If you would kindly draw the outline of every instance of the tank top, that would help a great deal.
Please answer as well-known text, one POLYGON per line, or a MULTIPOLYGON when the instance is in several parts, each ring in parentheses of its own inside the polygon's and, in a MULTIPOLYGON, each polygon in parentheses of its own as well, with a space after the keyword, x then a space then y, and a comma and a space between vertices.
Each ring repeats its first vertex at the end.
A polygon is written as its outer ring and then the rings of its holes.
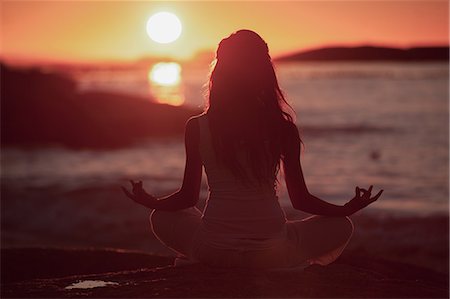
MULTIPOLYGON (((274 184, 269 184, 262 186, 255 184, 246 184, 216 160, 209 127, 207 114, 203 114, 198 119, 200 131, 199 151, 206 174, 209 188, 207 201, 202 218, 202 229, 207 239, 216 244, 221 244, 222 249, 228 245, 236 246, 236 242, 232 241, 237 239, 241 240, 278 239, 284 236, 285 230, 286 216, 279 203, 274 184)), ((248 170, 249 166, 244 164, 243 168, 248 170)))

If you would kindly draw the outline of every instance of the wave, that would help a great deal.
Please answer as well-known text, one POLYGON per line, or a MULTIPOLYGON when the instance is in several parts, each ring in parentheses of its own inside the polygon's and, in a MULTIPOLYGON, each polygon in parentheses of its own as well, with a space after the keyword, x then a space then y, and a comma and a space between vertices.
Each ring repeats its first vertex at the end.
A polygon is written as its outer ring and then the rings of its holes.
POLYGON ((308 125, 304 125, 299 127, 300 132, 307 136, 319 136, 317 137, 323 136, 341 134, 348 135, 371 134, 384 133, 382 134, 389 133, 395 133, 396 129, 389 127, 378 127, 366 125, 351 125, 329 126, 320 126, 308 125))
POLYGON ((415 80, 444 79, 449 77, 448 70, 441 70, 443 71, 430 72, 408 73, 386 72, 373 72, 351 71, 345 71, 323 72, 317 72, 306 74, 301 75, 302 79, 309 79, 313 80, 322 79, 379 79, 402 80, 415 80))
POLYGON ((283 64, 278 68, 281 78, 288 80, 293 79, 297 80, 302 79, 306 80, 329 79, 356 79, 360 80, 367 79, 408 80, 413 80, 444 79, 449 77, 449 68, 447 63, 441 62, 420 63, 390 62, 379 62, 375 63, 371 62, 293 62, 295 63, 283 64))

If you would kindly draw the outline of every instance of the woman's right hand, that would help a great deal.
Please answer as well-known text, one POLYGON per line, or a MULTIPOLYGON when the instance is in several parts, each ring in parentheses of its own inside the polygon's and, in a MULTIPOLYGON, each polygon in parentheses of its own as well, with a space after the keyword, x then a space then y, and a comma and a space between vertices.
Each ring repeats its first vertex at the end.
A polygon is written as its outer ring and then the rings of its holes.
POLYGON ((353 198, 347 203, 343 206, 346 208, 346 212, 347 216, 348 216, 366 207, 377 200, 381 195, 384 190, 380 190, 375 196, 371 197, 371 194, 373 186, 371 185, 368 189, 368 190, 362 188, 356 187, 355 190, 355 197, 353 198), (362 196, 361 194, 362 191, 362 196))
POLYGON ((153 196, 149 194, 143 189, 143 185, 142 181, 135 182, 131 180, 130 181, 132 187, 132 191, 130 193, 125 187, 121 187, 125 195, 137 203, 147 207, 153 209, 155 204, 158 200, 153 196))

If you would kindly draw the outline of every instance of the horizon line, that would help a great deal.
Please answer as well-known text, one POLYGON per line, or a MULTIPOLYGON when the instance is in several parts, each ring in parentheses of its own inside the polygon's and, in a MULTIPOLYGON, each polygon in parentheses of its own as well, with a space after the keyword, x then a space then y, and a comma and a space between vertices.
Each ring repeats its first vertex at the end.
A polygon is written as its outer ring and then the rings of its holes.
MULTIPOLYGON (((179 58, 167 55, 167 56, 158 55, 152 56, 151 54, 132 58, 108 58, 104 59, 94 58, 76 58, 72 59, 68 58, 49 58, 27 57, 11 57, 13 56, 6 57, 0 53, 0 63, 10 63, 14 65, 31 65, 29 66, 45 65, 116 65, 139 64, 139 62, 144 60, 169 61, 180 63, 191 63, 200 60, 197 56, 208 53, 215 54, 215 48, 210 49, 200 49, 188 58, 179 58)), ((354 43, 329 43, 316 46, 304 47, 280 52, 272 56, 272 60, 274 61, 283 57, 321 49, 340 48, 351 48, 370 47, 385 48, 405 50, 416 48, 450 47, 450 43, 418 43, 406 46, 395 45, 383 43, 365 42, 356 42, 354 43)))

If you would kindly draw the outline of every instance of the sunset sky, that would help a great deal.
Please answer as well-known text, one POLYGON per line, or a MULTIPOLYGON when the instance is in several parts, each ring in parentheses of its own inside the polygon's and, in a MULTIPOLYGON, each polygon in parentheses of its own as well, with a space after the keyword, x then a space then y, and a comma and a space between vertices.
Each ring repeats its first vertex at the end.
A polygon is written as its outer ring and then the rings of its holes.
POLYGON ((268 43, 273 56, 298 50, 331 45, 351 45, 370 44, 405 47, 420 45, 449 44, 448 13, 448 1, 428 1, 330 1, 264 2, 170 2, 49 1, 1 1, 1 57, 11 59, 71 61, 120 60, 132 60, 147 56, 169 56, 181 59, 192 57, 196 52, 215 49, 220 39, 241 28, 256 30, 268 43), (160 11, 168 11, 177 15, 183 24, 183 31, 180 38, 173 43, 164 45, 156 43, 149 38, 146 32, 146 22, 151 15, 160 11))

